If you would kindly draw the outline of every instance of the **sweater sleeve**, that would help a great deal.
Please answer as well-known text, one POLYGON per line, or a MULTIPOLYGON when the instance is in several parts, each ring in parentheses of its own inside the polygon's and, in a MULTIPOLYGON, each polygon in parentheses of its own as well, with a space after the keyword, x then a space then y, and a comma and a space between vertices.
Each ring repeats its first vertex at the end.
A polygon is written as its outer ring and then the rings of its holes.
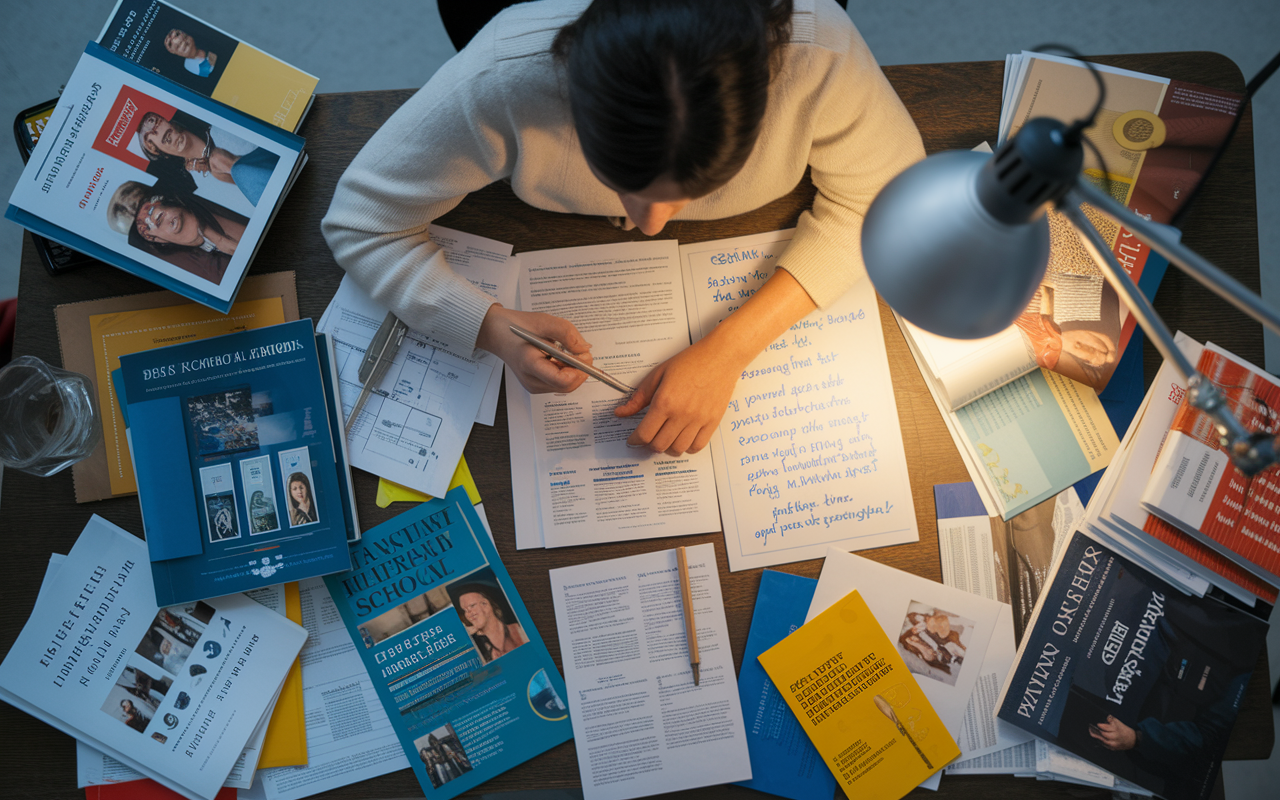
POLYGON ((840 33, 848 32, 847 51, 832 57, 831 51, 811 47, 808 69, 826 69, 827 76, 808 111, 814 114, 815 126, 809 157, 811 179, 817 190, 812 210, 802 213, 793 239, 778 263, 796 279, 819 307, 828 307, 866 274, 861 247, 861 228, 866 212, 879 190, 901 171, 924 157, 923 145, 916 126, 852 23, 839 28, 840 33))
POLYGON ((337 261, 378 303, 390 309, 414 330, 429 332, 462 354, 472 352, 486 311, 494 301, 452 270, 440 249, 428 237, 430 223, 455 207, 467 194, 511 174, 516 152, 501 73, 504 64, 494 64, 492 26, 488 26, 460 53, 448 62, 371 137, 340 179, 321 229, 337 261))

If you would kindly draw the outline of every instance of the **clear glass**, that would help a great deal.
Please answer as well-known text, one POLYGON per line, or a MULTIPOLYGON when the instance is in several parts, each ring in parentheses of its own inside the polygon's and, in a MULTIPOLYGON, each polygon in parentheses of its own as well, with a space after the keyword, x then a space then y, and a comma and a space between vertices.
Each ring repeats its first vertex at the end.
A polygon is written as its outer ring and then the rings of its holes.
POLYGON ((0 370, 0 461, 5 467, 44 477, 54 474, 89 455, 101 440, 101 421, 96 408, 93 386, 85 376, 53 367, 32 356, 21 356, 0 370))

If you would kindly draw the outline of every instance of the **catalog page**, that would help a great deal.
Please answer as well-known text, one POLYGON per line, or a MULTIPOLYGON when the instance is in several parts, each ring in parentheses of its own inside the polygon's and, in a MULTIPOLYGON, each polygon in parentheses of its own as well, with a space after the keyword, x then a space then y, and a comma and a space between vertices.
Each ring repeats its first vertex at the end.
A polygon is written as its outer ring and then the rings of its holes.
POLYGON ((688 547, 687 559, 701 663, 699 684, 694 685, 675 549, 551 570, 550 575, 562 656, 565 666, 579 767, 586 800, 618 800, 749 779, 752 775, 713 544, 688 547))
MULTIPOLYGON (((513 438, 513 471, 533 472, 534 479, 517 485, 533 485, 544 546, 550 547, 710 532, 720 528, 710 452, 671 457, 625 444, 646 413, 623 419, 612 414, 626 396, 593 378, 572 393, 528 395, 516 382, 508 381, 509 404, 526 403, 529 426, 512 423, 512 435, 532 431, 532 444, 526 440, 516 457, 513 438)), ((521 308, 567 318, 592 345, 593 365, 634 387, 653 368, 690 345, 684 314, 677 245, 672 239, 533 252, 521 254, 521 308)))
POLYGON ((0 666, 0 698, 187 796, 213 799, 278 691, 307 634, 301 627, 240 594, 157 609, 144 541, 94 515, 0 666))
MULTIPOLYGON (((875 292, 869 280, 862 280, 830 308, 816 310, 767 347, 744 371, 726 413, 708 449, 713 457, 730 568, 734 571, 822 557, 830 545, 855 550, 917 541, 918 535, 901 431, 875 292)), ((689 324, 695 339, 703 338, 771 276, 792 234, 788 231, 681 246, 689 324)))

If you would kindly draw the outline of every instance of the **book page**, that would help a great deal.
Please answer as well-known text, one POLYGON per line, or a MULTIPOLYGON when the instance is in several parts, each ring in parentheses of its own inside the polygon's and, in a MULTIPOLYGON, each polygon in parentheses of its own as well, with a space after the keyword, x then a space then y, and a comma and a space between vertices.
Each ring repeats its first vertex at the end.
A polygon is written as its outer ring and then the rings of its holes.
POLYGON ((710 543, 687 548, 687 556, 701 664, 700 684, 694 686, 684 620, 676 551, 670 550, 551 570, 550 579, 585 800, 618 800, 748 779, 752 776, 714 548, 710 543))
MULTIPOLYGON (((710 532, 720 528, 709 452, 672 457, 626 446, 626 441, 647 412, 623 419, 612 412, 625 398, 619 391, 591 378, 573 393, 531 395, 509 381, 510 404, 530 403, 534 446, 512 455, 513 471, 532 470, 545 547, 710 532)), ((592 345, 593 365, 634 386, 653 368, 690 345, 684 314, 677 245, 672 239, 521 253, 521 309, 568 318, 592 345)))
MULTIPOLYGON (((918 541, 918 536, 903 443, 875 292, 869 280, 862 280, 830 308, 816 310, 767 347, 744 371, 725 415, 710 444, 731 571, 736 571, 821 557, 829 545, 854 550, 918 541)), ((681 246, 689 327, 695 339, 701 339, 767 280, 791 237, 788 231, 681 246)))

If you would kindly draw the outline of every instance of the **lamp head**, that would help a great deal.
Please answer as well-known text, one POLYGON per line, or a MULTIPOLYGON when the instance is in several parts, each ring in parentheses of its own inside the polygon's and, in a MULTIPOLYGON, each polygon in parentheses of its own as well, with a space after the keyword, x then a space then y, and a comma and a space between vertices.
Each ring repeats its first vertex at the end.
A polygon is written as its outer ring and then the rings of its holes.
POLYGON ((893 309, 918 327, 945 337, 967 339, 986 337, 1007 328, 1026 307, 1040 283, 1048 261, 1049 235, 1044 213, 1047 203, 1060 199, 1073 184, 1084 160, 1078 134, 1055 120, 1041 118, 1030 121, 993 156, 967 151, 949 151, 932 156, 902 172, 881 191, 867 212, 862 235, 863 254, 872 283, 893 309))

